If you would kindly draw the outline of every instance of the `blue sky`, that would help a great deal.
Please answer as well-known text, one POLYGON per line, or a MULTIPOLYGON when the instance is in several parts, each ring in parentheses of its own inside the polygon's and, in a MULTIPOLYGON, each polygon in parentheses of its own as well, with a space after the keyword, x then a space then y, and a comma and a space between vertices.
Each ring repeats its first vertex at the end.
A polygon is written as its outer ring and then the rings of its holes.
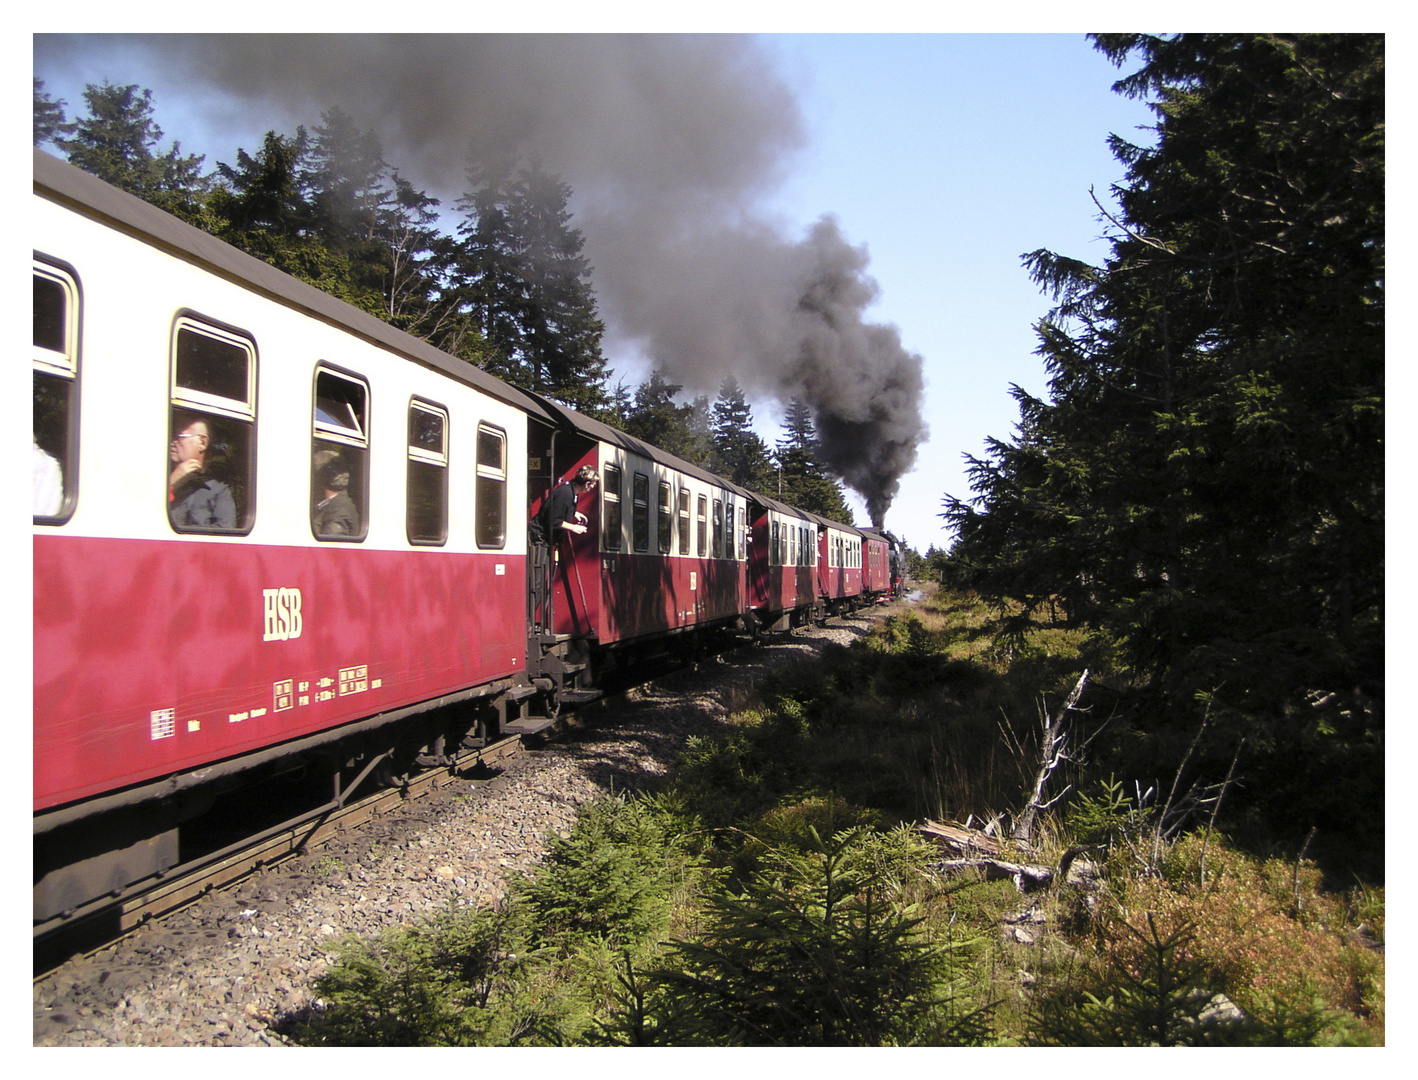
MULTIPOLYGON (((1107 255, 1090 187, 1102 198, 1123 173, 1106 146, 1109 133, 1145 140, 1149 110, 1112 92, 1110 84, 1122 75, 1080 34, 943 34, 767 35, 761 41, 795 95, 805 120, 807 143, 789 159, 785 179, 765 204, 791 227, 804 229, 823 214, 835 215, 848 242, 867 247, 880 298, 868 318, 898 327, 905 346, 922 357, 926 386, 922 410, 930 432, 886 519, 886 526, 921 550, 948 542, 939 515, 943 494, 968 495, 963 454, 983 454, 986 437, 1009 438, 1018 412, 1008 390, 1013 382, 1038 395, 1046 389, 1032 326, 1050 305, 1021 267, 1020 255, 1040 247, 1096 262, 1107 255)), ((266 129, 292 130, 289 118, 216 108, 208 98, 197 109, 187 86, 144 68, 119 49, 97 50, 82 65, 36 70, 52 96, 68 101, 70 117, 82 111, 82 85, 92 81, 135 82, 154 91, 157 123, 188 152, 207 154, 207 165, 233 160, 237 146, 254 151, 266 129)), ((759 422, 770 442, 777 436, 772 405, 758 405, 759 422)), ((637 377, 632 360, 611 354, 612 364, 637 377)))
POLYGON ((1109 133, 1145 140, 1151 112, 1109 89, 1121 74, 1081 35, 944 35, 787 37, 772 40, 773 47, 803 69, 811 145, 779 200, 786 212, 834 211, 851 242, 867 244, 881 296, 873 316, 900 328, 905 346, 923 356, 929 436, 888 515, 887 524, 920 550, 947 542, 938 517, 942 495, 969 493, 962 454, 983 455, 986 437, 1008 438, 1019 413, 1008 389, 1013 382, 1038 395, 1046 389, 1032 326, 1050 307, 1021 265, 1020 255, 1042 247, 1095 262, 1107 256, 1089 187, 1103 197, 1123 173, 1106 146, 1109 133))

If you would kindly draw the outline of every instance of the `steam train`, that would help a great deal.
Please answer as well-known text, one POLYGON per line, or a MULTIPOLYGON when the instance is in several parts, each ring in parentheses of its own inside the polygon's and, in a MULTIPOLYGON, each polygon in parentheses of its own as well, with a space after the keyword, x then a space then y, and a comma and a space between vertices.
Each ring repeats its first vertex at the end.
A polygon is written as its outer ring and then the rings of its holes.
POLYGON ((887 535, 833 522, 752 491, 546 399, 505 384, 38 150, 34 156, 34 349, 33 670, 34 921, 38 930, 83 913, 193 859, 191 832, 218 805, 272 777, 303 773, 337 804, 373 775, 396 780, 409 766, 549 726, 561 708, 595 698, 606 672, 651 653, 698 648, 708 636, 776 632, 888 596, 899 564, 887 535), (601 474, 600 490, 582 501, 587 533, 544 544, 527 535, 554 487, 588 464, 601 474))

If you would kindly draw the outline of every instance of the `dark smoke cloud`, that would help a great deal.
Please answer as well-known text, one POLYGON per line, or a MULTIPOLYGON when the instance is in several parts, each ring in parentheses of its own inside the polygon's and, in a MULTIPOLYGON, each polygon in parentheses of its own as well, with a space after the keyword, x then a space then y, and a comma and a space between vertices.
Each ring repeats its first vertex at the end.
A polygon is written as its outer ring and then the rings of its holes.
POLYGON ((865 320, 877 293, 864 248, 850 246, 831 217, 820 220, 803 239, 792 239, 764 216, 759 201, 780 183, 806 136, 797 101, 762 48, 750 39, 729 36, 391 35, 37 35, 36 75, 61 67, 67 53, 136 52, 150 70, 167 72, 220 110, 228 97, 287 132, 335 104, 380 134, 389 161, 448 206, 463 192, 469 154, 483 161, 534 156, 571 185, 611 343, 632 346, 695 392, 713 393, 729 372, 752 394, 802 398, 814 410, 827 464, 864 498, 878 525, 926 434, 920 414, 921 358, 903 348, 896 329, 865 320))

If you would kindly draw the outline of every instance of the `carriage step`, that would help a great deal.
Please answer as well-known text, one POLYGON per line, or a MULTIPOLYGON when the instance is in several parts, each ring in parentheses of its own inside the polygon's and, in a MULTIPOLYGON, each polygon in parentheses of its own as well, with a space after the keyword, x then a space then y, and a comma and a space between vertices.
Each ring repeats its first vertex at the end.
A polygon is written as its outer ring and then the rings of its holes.
POLYGON ((602 695, 602 691, 595 689, 565 689, 560 692, 558 696, 560 703, 568 705, 573 704, 582 704, 599 699, 602 695))
POLYGON ((553 726, 556 721, 554 717, 531 716, 509 721, 501 726, 504 733, 520 735, 531 735, 539 733, 553 726))

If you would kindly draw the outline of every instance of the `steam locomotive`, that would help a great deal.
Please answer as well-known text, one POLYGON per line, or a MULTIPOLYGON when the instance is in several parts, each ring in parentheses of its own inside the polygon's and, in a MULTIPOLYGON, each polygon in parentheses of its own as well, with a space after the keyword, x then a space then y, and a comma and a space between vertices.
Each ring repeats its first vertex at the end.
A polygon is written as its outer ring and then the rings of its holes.
POLYGON ((189 833, 216 805, 270 777, 302 772, 339 802, 370 776, 396 779, 411 765, 549 726, 562 708, 595 698, 606 672, 652 652, 696 649, 710 636, 776 632, 888 596, 896 561, 887 535, 830 521, 750 490, 544 398, 505 384, 38 150, 29 222, 34 239, 33 779, 35 929, 82 913, 192 859, 189 833), (600 472, 600 489, 583 502, 587 532, 542 544, 527 534, 553 489, 587 464, 600 472))

